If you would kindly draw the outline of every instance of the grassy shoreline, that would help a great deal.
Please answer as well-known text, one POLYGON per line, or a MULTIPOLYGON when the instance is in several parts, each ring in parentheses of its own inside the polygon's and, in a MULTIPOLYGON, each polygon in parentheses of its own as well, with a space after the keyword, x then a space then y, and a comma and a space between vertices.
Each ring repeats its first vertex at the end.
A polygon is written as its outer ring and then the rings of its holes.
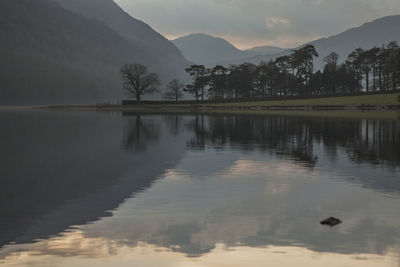
POLYGON ((400 93, 396 93, 392 94, 380 94, 370 95, 348 96, 329 97, 321 98, 295 99, 281 100, 277 100, 254 102, 229 103, 219 104, 210 104, 210 106, 214 106, 214 105, 230 107, 241 106, 317 106, 340 105, 400 105, 399 96, 400 98, 400 93))
POLYGON ((244 109, 240 110, 228 109, 215 110, 197 109, 166 109, 158 108, 160 109, 148 108, 123 108, 115 109, 117 108, 99 110, 95 108, 86 109, 82 109, 78 107, 71 107, 67 108, 56 108, 52 110, 65 111, 87 111, 103 113, 111 113, 118 112, 127 115, 160 115, 167 114, 190 115, 194 114, 209 115, 240 115, 263 116, 285 116, 308 117, 335 118, 344 118, 355 119, 359 118, 370 119, 400 119, 400 111, 378 110, 324 110, 306 110, 302 111, 290 110, 254 110, 244 109))
POLYGON ((0 110, 9 109, 23 109, 77 111, 106 112, 120 112, 128 114, 160 114, 164 113, 185 114, 195 113, 208 114, 276 115, 295 116, 334 117, 348 117, 359 118, 363 117, 376 118, 387 118, 396 119, 400 117, 400 93, 384 94, 353 96, 347 96, 320 98, 278 100, 246 102, 218 103, 175 104, 176 103, 164 104, 157 104, 157 102, 150 104, 143 103, 129 106, 119 105, 54 105, 30 107, 0 107, 0 110), (399 110, 386 110, 391 108, 399 110))

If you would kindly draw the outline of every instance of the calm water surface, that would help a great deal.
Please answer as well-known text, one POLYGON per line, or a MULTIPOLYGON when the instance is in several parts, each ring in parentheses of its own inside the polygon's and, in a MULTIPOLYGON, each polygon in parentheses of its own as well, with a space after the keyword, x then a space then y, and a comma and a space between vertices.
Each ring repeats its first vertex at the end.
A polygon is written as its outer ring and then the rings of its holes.
POLYGON ((400 266, 400 119, 342 119, 293 116, 171 115, 99 114, 94 113, 30 111, 0 111, 1 130, 0 135, 0 266, 9 266, 209 266, 400 266), (344 223, 332 228, 321 226, 319 222, 329 216, 339 217, 344 223))

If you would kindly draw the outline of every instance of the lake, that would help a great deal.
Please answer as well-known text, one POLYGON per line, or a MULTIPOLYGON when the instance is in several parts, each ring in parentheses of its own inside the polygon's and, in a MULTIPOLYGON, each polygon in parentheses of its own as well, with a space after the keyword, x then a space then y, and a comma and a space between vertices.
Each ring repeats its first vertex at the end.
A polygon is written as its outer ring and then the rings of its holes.
POLYGON ((368 112, 363 116, 334 118, 329 116, 263 115, 142 114, 46 111, 4 111, 0 112, 1 129, 0 134, 0 266, 146 266, 361 266, 400 266, 400 115, 387 117, 368 112), (320 221, 331 216, 338 218, 344 222, 334 227, 321 225, 320 221))

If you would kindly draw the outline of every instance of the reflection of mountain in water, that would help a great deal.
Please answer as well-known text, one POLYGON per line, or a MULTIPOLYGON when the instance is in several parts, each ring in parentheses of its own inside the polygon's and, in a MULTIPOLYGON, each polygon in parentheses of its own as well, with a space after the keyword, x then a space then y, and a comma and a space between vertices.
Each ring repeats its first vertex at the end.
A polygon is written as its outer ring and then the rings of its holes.
MULTIPOLYGON (((155 184, 143 194, 129 200, 113 216, 83 229, 87 238, 103 238, 121 246, 136 247, 141 243, 153 245, 159 248, 166 248, 194 257, 203 256, 213 250, 217 243, 223 243, 229 248, 239 246, 257 247, 274 246, 301 246, 317 252, 324 252, 350 254, 376 254, 385 255, 389 249, 398 247, 400 234, 398 206, 399 200, 366 188, 349 183, 345 175, 341 180, 331 179, 340 176, 340 170, 326 170, 318 164, 311 172, 308 166, 293 165, 291 160, 281 159, 261 153, 236 152, 239 158, 233 161, 230 169, 205 174, 201 171, 193 171, 192 166, 193 161, 206 169, 205 161, 201 158, 213 158, 215 166, 220 164, 218 157, 213 157, 215 150, 206 148, 205 151, 188 153, 176 168, 176 173, 191 173, 190 178, 183 175, 177 178, 174 172, 164 180, 155 184), (333 215, 343 219, 344 224, 339 227, 330 229, 320 225, 320 220, 333 215), (112 229, 112 225, 120 225, 119 229, 112 229), (135 216, 130 216, 129 211, 134 211, 135 216)), ((368 179, 376 179, 376 174, 384 174, 374 166, 369 171, 368 179)), ((231 151, 218 151, 219 158, 230 157, 231 151)), ((400 173, 399 169, 393 176, 400 173)))
POLYGON ((159 118, 123 118, 90 114, 33 112, 35 113, 0 113, 2 124, 1 138, 2 142, 1 149, 2 168, 0 168, 0 246, 12 241, 19 243, 24 243, 59 233, 72 225, 81 225, 99 218, 110 215, 110 210, 114 209, 134 193, 148 187, 181 157, 184 148, 169 135, 158 136, 161 127, 159 118), (139 153, 124 152, 120 149, 121 135, 127 136, 138 133, 147 132, 152 128, 153 137, 135 136, 135 146, 143 148, 139 153), (135 124, 140 119, 140 125, 135 124))
MULTIPOLYGON (((84 225, 110 215, 109 211, 114 210, 114 217, 96 222, 111 231, 91 231, 93 225, 88 225, 86 235, 109 234, 110 239, 122 240, 132 246, 142 241, 164 247, 168 247, 195 256, 210 252, 220 240, 232 247, 239 243, 250 246, 303 244, 317 251, 336 251, 333 244, 342 242, 357 252, 362 251, 361 245, 367 242, 365 230, 376 233, 376 251, 381 252, 390 244, 395 244, 399 229, 390 225, 377 224, 373 217, 362 218, 349 233, 323 234, 316 232, 314 222, 329 214, 310 206, 316 203, 299 189, 315 186, 315 181, 306 177, 284 181, 280 172, 275 173, 277 185, 264 185, 259 177, 247 178, 239 182, 226 183, 217 179, 198 179, 202 189, 199 194, 199 184, 175 182, 165 188, 154 186, 154 181, 181 159, 186 147, 210 159, 214 156, 207 153, 207 147, 212 147, 219 151, 235 150, 240 155, 250 151, 258 151, 266 158, 273 158, 293 172, 300 168, 306 176, 323 166, 345 168, 351 165, 385 166, 393 169, 394 175, 382 178, 356 174, 344 178, 373 189, 400 194, 400 183, 396 177, 400 160, 400 121, 391 120, 343 119, 273 116, 205 116, 199 115, 127 116, 119 117, 85 113, 17 112, 1 112, 2 130, 0 134, 2 167, 0 171, 0 247, 10 242, 24 243, 57 234, 74 225, 84 225), (127 200, 141 202, 165 211, 159 218, 147 212, 123 222, 133 233, 127 233, 112 228, 119 206, 127 200), (265 189, 275 186, 279 189, 280 183, 292 185, 292 189, 279 195, 266 194, 265 189), (299 219, 298 211, 309 217, 311 221, 294 223, 299 219), (340 166, 342 158, 351 159, 347 165, 340 166), (145 189, 147 194, 137 194, 145 189), (284 209, 275 209, 283 204, 284 209)), ((237 155, 228 154, 220 161, 211 162, 208 166, 195 157, 190 166, 196 165, 201 169, 212 170, 213 178, 233 165, 237 155)), ((327 199, 335 197, 333 188, 337 183, 332 180, 324 193, 327 199)), ((357 207, 355 200, 350 202, 355 210, 364 206, 363 198, 357 207)), ((350 190, 347 183, 344 188, 336 188, 337 191, 350 190)), ((191 174, 196 177, 196 170, 191 168, 191 174)))
POLYGON ((397 199, 388 197, 400 194, 399 168, 400 160, 400 124, 397 120, 320 118, 275 116, 193 115, 185 116, 166 116, 165 120, 173 132, 185 131, 186 145, 191 150, 177 168, 177 172, 190 173, 191 178, 169 179, 150 188, 145 194, 129 200, 124 208, 138 212, 136 218, 128 218, 123 211, 117 211, 114 217, 87 228, 85 233, 87 237, 96 237, 116 221, 124 225, 129 225, 129 230, 123 233, 110 231, 105 237, 121 245, 135 247, 141 242, 176 251, 194 257, 202 256, 212 251, 218 242, 225 244, 228 248, 238 246, 260 247, 271 246, 300 246, 319 252, 354 254, 370 253, 384 255, 389 250, 398 247, 400 234, 399 219, 397 199), (330 229, 319 226, 319 220, 335 214, 346 222, 338 228, 330 229), (147 213, 153 207, 164 212, 147 213))

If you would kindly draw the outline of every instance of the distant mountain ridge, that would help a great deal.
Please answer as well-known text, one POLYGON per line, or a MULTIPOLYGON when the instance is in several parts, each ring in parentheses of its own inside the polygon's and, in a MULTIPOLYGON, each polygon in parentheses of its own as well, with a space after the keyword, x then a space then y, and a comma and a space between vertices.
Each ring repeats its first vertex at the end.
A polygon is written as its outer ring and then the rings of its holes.
POLYGON ((244 51, 253 53, 257 55, 262 54, 274 54, 279 53, 287 49, 274 46, 259 46, 255 47, 252 47, 254 48, 244 50, 244 51))
POLYGON ((220 38, 205 34, 200 33, 196 34, 192 34, 172 40, 173 44, 180 49, 184 56, 190 61, 200 64, 206 64, 223 60, 230 60, 248 56, 248 54, 238 49, 227 41, 221 38, 220 38))
POLYGON ((188 60, 198 64, 211 65, 220 61, 235 60, 239 60, 253 56, 263 54, 275 53, 285 50, 277 47, 267 46, 256 47, 252 49, 244 50, 239 49, 224 39, 206 34, 200 33, 196 34, 192 34, 178 38, 172 41, 182 52, 183 54, 188 60))
MULTIPOLYGON (((312 41, 298 47, 301 47, 310 44, 314 45, 319 54, 319 58, 315 59, 315 66, 318 68, 322 68, 324 64, 323 59, 333 51, 339 54, 339 62, 344 62, 352 51, 359 47, 365 49, 369 49, 375 46, 381 46, 392 41, 396 41, 400 42, 400 15, 396 15, 394 16, 387 16, 364 24, 358 27, 355 27, 333 36, 312 41)), ((271 55, 255 56, 237 60, 228 60, 217 62, 217 64, 227 65, 234 64, 241 64, 245 62, 256 64, 258 64, 262 61, 267 62, 280 56, 289 54, 292 49, 290 49, 271 55)))
POLYGON ((184 75, 184 69, 188 63, 178 49, 171 43, 144 23, 130 17, 111 0, 69 0, 68 3, 80 10, 75 12, 72 8, 66 9, 60 6, 62 1, 42 0, 1 0, 0 5, 0 72, 0 105, 11 105, 93 103, 120 100, 123 96, 119 69, 124 63, 137 62, 147 65, 151 71, 159 72, 164 81, 184 75), (119 25, 127 23, 127 29, 119 25))

